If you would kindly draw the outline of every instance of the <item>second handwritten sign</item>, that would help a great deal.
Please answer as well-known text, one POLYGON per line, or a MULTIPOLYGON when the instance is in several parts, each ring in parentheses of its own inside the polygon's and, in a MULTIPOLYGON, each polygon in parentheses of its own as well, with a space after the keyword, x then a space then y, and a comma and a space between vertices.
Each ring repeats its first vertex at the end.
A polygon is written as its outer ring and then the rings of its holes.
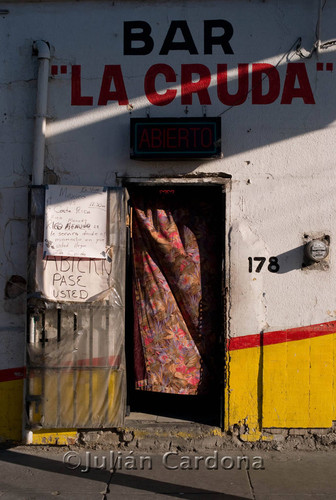
POLYGON ((43 255, 95 258, 105 258, 106 242, 107 193, 103 187, 85 186, 71 186, 49 185, 46 190, 45 205, 45 218, 43 255))

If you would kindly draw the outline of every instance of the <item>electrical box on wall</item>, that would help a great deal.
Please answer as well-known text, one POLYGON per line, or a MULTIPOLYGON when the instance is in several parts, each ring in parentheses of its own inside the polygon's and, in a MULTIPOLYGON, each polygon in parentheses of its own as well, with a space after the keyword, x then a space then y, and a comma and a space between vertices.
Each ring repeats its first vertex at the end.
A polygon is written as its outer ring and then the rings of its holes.
POLYGON ((324 270, 329 268, 329 258, 330 236, 325 234, 321 235, 312 235, 304 234, 304 259, 302 267, 304 268, 308 268, 324 270))

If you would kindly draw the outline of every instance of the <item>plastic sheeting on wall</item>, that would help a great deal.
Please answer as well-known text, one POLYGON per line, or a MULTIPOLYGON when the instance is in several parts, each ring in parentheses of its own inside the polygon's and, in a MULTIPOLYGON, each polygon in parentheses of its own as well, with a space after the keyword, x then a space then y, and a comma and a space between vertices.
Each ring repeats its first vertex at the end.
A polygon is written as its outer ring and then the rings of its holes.
POLYGON ((28 427, 57 428, 89 427, 98 428, 122 425, 125 412, 126 384, 124 341, 125 303, 126 202, 124 189, 112 188, 108 190, 107 219, 107 241, 109 248, 107 260, 54 257, 41 261, 41 243, 43 239, 43 231, 45 204, 44 187, 33 187, 31 191, 30 212, 29 256, 27 388, 28 427), (99 293, 91 293, 92 283, 103 280, 105 284, 99 293), (85 289, 87 294, 79 293, 85 289))

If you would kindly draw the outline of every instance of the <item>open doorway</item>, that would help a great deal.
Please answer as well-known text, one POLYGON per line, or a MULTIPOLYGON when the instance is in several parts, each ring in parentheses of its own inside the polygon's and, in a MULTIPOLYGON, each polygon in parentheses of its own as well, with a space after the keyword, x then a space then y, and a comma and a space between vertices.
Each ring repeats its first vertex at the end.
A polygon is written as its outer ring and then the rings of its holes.
POLYGON ((221 185, 155 185, 129 185, 131 233, 128 273, 128 296, 126 345, 128 373, 128 405, 132 411, 194 421, 222 427, 224 386, 223 323, 224 308, 222 296, 223 280, 224 203, 221 185))

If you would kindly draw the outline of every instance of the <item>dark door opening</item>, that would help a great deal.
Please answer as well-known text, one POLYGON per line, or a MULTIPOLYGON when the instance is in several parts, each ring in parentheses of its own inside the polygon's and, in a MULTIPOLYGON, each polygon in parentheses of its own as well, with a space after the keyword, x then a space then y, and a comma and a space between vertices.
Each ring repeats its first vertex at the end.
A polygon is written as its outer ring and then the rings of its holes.
POLYGON ((128 383, 128 403, 130 411, 158 415, 221 426, 224 401, 223 309, 222 290, 223 235, 224 227, 222 186, 174 185, 133 185, 128 188, 130 199, 131 234, 128 271, 128 307, 126 312, 127 328, 126 343, 128 383))

